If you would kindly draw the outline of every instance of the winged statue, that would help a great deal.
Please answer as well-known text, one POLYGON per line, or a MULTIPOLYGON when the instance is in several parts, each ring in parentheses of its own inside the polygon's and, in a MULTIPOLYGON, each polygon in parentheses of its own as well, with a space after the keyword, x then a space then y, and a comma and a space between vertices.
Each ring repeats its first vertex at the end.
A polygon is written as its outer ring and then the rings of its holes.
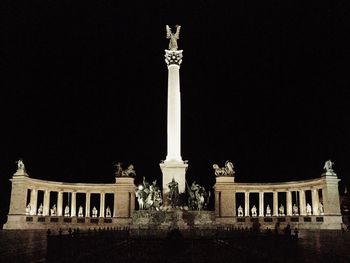
POLYGON ((179 35, 181 26, 180 25, 176 25, 175 28, 176 28, 176 32, 174 33, 172 33, 171 29, 167 24, 166 26, 166 30, 167 36, 166 34, 167 39, 170 39, 169 46, 169 50, 174 51, 176 51, 178 49, 177 40, 179 39, 179 35))

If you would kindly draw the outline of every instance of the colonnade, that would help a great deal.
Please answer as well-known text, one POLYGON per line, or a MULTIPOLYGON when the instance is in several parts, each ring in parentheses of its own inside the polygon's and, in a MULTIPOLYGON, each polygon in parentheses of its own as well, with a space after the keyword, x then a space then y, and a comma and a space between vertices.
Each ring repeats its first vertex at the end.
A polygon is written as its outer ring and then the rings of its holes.
MULTIPOLYGON (((296 214, 305 215, 318 215, 323 214, 323 206, 320 200, 319 192, 323 188, 313 188, 311 189, 292 190, 286 191, 239 191, 233 192, 233 202, 236 202, 236 195, 240 193, 244 194, 244 204, 237 204, 244 209, 244 216, 251 216, 251 209, 253 205, 258 205, 259 209, 257 216, 266 216, 266 206, 269 205, 272 211, 271 216, 279 216, 279 208, 281 204, 285 209, 285 213, 288 217, 296 214), (311 191, 311 213, 308 213, 307 208, 306 196, 306 191, 311 191), (258 200, 257 204, 250 204, 250 194, 258 194, 258 200), (268 204, 264 201, 265 194, 272 194, 272 204, 268 204), (278 197, 280 193, 286 194, 285 200, 286 208, 285 206, 278 197), (298 208, 298 212, 293 211, 293 204, 298 208), (292 195, 295 195, 296 202, 292 203, 292 195)), ((234 216, 238 216, 237 209, 239 208, 234 209, 234 216)))

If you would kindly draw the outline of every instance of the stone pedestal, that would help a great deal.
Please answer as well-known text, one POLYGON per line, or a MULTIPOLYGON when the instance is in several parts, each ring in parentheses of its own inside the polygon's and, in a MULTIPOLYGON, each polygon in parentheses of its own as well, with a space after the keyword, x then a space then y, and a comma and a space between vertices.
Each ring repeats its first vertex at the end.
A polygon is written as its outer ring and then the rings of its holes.
POLYGON ((184 193, 186 189, 186 177, 185 177, 188 166, 189 165, 183 162, 174 162, 176 161, 170 162, 166 161, 162 163, 160 163, 160 167, 163 175, 163 181, 162 185, 163 189, 163 201, 166 205, 167 199, 167 194, 169 193, 169 189, 168 184, 172 181, 173 177, 178 184, 179 190, 180 193, 184 193))
POLYGON ((234 181, 234 177, 230 176, 222 176, 220 177, 216 177, 216 183, 214 187, 215 191, 215 216, 218 217, 233 217, 235 214, 235 209, 236 209, 235 205, 236 203, 235 198, 234 181))
POLYGON ((331 173, 329 172, 322 174, 322 177, 321 177, 324 182, 324 186, 322 189, 323 203, 324 211, 324 215, 326 215, 341 216, 339 195, 338 184, 339 180, 340 181, 337 177, 335 173, 331 173))
POLYGON ((134 178, 128 177, 116 177, 116 184, 115 201, 116 203, 114 204, 115 210, 115 217, 120 218, 130 218, 135 209, 135 190, 136 188, 134 184, 134 178))

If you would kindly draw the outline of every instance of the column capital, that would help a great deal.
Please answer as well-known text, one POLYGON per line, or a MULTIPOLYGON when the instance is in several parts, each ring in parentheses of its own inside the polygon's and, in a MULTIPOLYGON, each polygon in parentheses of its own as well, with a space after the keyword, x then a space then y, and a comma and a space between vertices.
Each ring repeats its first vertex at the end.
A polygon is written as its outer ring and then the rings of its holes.
POLYGON ((182 64, 182 59, 183 55, 182 54, 183 50, 165 50, 165 61, 168 66, 175 65, 180 66, 181 62, 182 64))

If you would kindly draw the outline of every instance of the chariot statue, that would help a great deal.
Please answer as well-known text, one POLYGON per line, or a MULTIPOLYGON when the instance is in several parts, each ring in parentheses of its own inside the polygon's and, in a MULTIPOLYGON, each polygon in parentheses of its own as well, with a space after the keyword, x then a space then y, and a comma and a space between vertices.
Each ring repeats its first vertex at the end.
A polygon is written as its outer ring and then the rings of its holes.
POLYGON ((170 39, 169 45, 169 49, 170 51, 174 51, 178 50, 177 39, 178 41, 179 37, 181 27, 180 25, 176 25, 175 28, 176 28, 176 32, 174 33, 172 33, 171 29, 167 24, 166 26, 166 38, 169 39, 170 39))
POLYGON ((199 210, 207 209, 209 202, 210 197, 211 195, 210 191, 206 191, 204 187, 199 185, 194 181, 191 186, 190 188, 187 183, 186 181, 186 185, 189 193, 188 203, 188 207, 192 210, 199 210))
POLYGON ((135 177, 136 175, 136 171, 135 173, 134 166, 131 164, 129 165, 127 169, 122 169, 122 163, 118 162, 118 163, 114 165, 116 167, 116 171, 115 173, 116 177, 135 177))
POLYGON ((220 168, 217 164, 213 164, 213 168, 217 177, 222 176, 234 176, 235 173, 233 163, 227 160, 225 163, 225 167, 220 168))

